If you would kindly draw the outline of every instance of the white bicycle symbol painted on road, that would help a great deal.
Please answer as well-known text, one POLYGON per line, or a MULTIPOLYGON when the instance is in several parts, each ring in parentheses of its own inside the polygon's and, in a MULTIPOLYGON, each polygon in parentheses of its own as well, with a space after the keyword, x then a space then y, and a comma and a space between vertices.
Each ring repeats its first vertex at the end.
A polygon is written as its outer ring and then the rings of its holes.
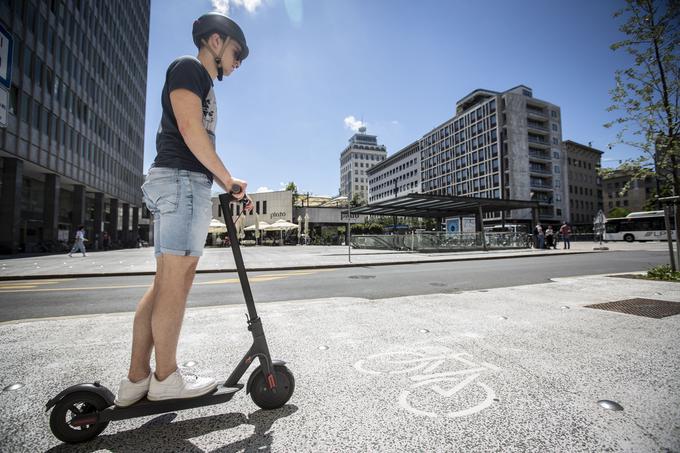
MULTIPOLYGON (((374 354, 353 364, 356 369, 363 373, 374 375, 397 375, 413 373, 419 373, 408 378, 413 382, 407 390, 402 390, 398 399, 399 405, 406 410, 419 416, 437 417, 438 413, 416 408, 432 396, 422 392, 433 392, 452 402, 465 400, 461 392, 473 383, 483 390, 483 396, 482 401, 472 406, 457 410, 447 410, 442 414, 451 418, 467 416, 481 411, 492 405, 496 396, 494 391, 487 385, 476 380, 484 373, 499 371, 499 367, 486 362, 476 363, 470 360, 471 355, 464 352, 457 353, 429 354, 412 350, 374 354), (450 370, 452 365, 458 368, 462 365, 468 368, 450 370), (446 387, 445 383, 454 384, 446 387)), ((474 394, 481 393, 475 389, 474 394)))

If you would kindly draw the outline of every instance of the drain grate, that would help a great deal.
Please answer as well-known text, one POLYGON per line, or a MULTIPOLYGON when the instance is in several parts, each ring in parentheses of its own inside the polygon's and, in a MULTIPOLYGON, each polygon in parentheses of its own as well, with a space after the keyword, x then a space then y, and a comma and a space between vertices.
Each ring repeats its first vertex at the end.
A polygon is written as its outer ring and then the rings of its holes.
POLYGON ((617 312, 639 316, 659 319, 670 316, 680 314, 680 303, 673 302, 662 300, 639 298, 631 299, 598 304, 588 305, 585 308, 591 308, 617 312))

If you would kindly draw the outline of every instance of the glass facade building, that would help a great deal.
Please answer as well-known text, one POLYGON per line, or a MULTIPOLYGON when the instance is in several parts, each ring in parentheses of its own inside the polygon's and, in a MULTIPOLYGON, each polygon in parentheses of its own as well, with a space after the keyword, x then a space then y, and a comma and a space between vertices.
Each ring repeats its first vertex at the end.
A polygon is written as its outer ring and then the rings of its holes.
POLYGON ((13 36, 12 78, 7 109, 7 127, 0 129, 0 210, 0 249, 5 252, 42 251, 51 243, 72 239, 77 225, 84 224, 91 244, 101 247, 104 230, 113 242, 128 243, 137 239, 143 177, 144 131, 149 31, 150 0, 119 0, 112 2, 89 0, 0 0, 0 22, 13 36))

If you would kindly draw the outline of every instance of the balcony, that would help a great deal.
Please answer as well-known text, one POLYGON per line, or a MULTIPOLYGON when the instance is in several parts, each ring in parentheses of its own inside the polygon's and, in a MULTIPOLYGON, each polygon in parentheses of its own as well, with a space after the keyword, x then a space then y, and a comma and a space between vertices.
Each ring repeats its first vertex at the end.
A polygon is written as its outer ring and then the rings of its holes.
POLYGON ((547 119, 548 117, 547 113, 543 109, 527 105, 527 114, 541 119, 547 119))
POLYGON ((552 175, 552 172, 548 169, 532 166, 531 165, 529 169, 530 173, 534 173, 546 175, 552 175))
POLYGON ((550 142, 541 138, 529 135, 528 136, 528 140, 530 143, 537 144, 543 146, 550 147, 550 142))
POLYGON ((548 161, 552 161, 552 159, 550 155, 546 153, 536 152, 538 151, 532 151, 530 150, 528 154, 530 158, 543 160, 548 161))
POLYGON ((535 195, 530 199, 533 201, 538 201, 539 203, 546 204, 552 204, 553 200, 553 198, 549 196, 545 195, 541 194, 543 195, 535 195))
POLYGON ((530 183, 530 187, 534 188, 543 189, 548 189, 552 190, 553 186, 551 182, 543 181, 531 181, 530 183))
POLYGON ((528 119, 527 124, 528 129, 531 129, 542 132, 549 133, 549 129, 547 126, 543 126, 542 123, 540 123, 533 121, 529 120, 528 119))

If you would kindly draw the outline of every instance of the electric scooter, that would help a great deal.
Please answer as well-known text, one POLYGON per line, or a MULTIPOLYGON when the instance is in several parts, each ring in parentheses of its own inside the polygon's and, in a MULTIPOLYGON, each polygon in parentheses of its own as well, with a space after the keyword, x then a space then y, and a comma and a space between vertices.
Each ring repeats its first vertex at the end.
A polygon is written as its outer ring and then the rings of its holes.
MULTIPOLYGON (((262 409, 274 409, 282 407, 292 396, 295 386, 294 374, 286 367, 284 361, 271 359, 261 320, 257 314, 248 279, 245 269, 233 219, 230 214, 229 203, 236 200, 232 194, 240 192, 240 186, 234 185, 231 192, 219 195, 232 250, 248 312, 246 316, 248 329, 253 335, 253 344, 228 378, 211 393, 194 398, 151 401, 145 398, 128 407, 118 407, 114 405, 114 394, 99 382, 78 384, 65 389, 47 402, 46 412, 53 408, 50 417, 50 427, 52 432, 59 440, 69 443, 79 443, 93 439, 107 427, 110 421, 120 420, 193 408, 218 404, 231 400, 235 393, 245 387, 239 382, 256 357, 259 361, 259 365, 250 375, 246 385, 246 393, 250 395, 254 403, 262 409)), ((242 201, 244 208, 248 200, 245 196, 242 201)))

